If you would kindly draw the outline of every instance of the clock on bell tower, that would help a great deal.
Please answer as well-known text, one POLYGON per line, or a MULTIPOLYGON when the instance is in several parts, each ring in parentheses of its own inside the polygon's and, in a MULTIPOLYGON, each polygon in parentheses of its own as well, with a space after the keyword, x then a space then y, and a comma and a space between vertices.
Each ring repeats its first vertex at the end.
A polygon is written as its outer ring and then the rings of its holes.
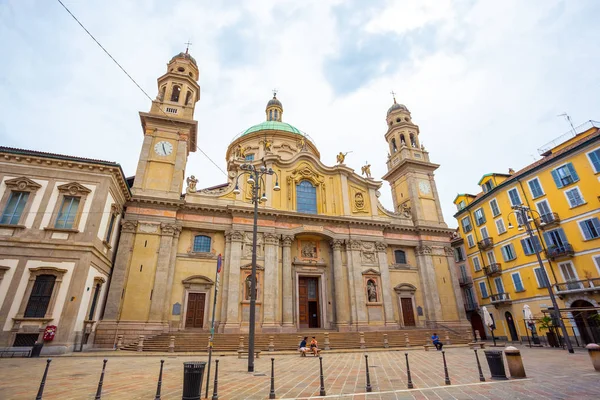
POLYGON ((200 88, 197 82, 200 74, 195 60, 186 49, 186 53, 182 52, 173 57, 167 65, 167 72, 158 79, 158 95, 152 103, 151 109, 149 113, 140 112, 140 116, 144 135, 144 139, 138 164, 132 192, 134 196, 166 198, 176 200, 180 198, 183 187, 185 169, 189 152, 196 151, 197 129, 197 122, 193 119, 195 105, 200 96, 200 88))
POLYGON ((394 96, 394 103, 388 110, 386 119, 388 128, 385 138, 389 146, 389 150, 387 163, 388 171, 383 178, 390 183, 395 211, 406 215, 410 214, 415 225, 433 225, 441 227, 448 227, 444 222, 434 177, 434 171, 440 166, 430 162, 428 153, 423 145, 419 140, 419 127, 412 122, 410 111, 404 105, 396 103, 394 96))

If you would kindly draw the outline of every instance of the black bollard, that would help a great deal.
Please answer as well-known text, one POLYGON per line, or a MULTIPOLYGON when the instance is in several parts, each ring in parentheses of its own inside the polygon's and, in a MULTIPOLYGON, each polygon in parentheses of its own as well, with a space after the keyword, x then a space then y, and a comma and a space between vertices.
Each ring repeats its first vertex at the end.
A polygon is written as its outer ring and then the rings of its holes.
POLYGON ((214 383, 213 394, 211 400, 218 400, 218 366, 219 360, 215 360, 215 372, 214 383))
POLYGON ((366 372, 366 392, 372 392, 372 387, 370 383, 370 378, 368 362, 368 355, 366 354, 365 353, 366 372))
POLYGON ((451 385, 451 382, 449 377, 448 372, 445 355, 445 351, 442 351, 443 360, 444 366, 445 380, 445 384, 447 385, 451 385))
POLYGON ((156 393, 155 398, 155 400, 160 400, 161 398, 161 392, 162 380, 162 376, 164 360, 160 360, 160 369, 159 376, 156 393))
POLYGON ((45 369, 39 388, 36 398, 36 400, 42 400, 43 393, 47 376, 48 371, 50 363, 51 363, 52 359, 48 358, 50 359, 47 359, 47 363, 45 369))
POLYGON ((479 378, 481 382, 485 382, 485 378, 483 374, 478 356, 477 349, 474 349, 476 359, 477 363, 477 365, 479 373, 479 378))
POLYGON ((271 383, 269 395, 269 399, 275 399, 276 397, 274 385, 274 358, 271 358, 272 365, 271 366, 271 383))
POLYGON ((326 393, 324 385, 324 379, 322 362, 322 358, 323 357, 319 356, 320 368, 320 396, 326 396, 326 393))
POLYGON ((104 358, 103 362, 103 366, 100 378, 98 385, 97 390, 95 397, 95 400, 100 400, 101 398, 101 394, 102 390, 103 382, 105 371, 106 364, 108 360, 104 358))
POLYGON ((407 387, 409 389, 413 389, 414 387, 411 377, 409 362, 408 357, 408 353, 405 353, 407 370, 407 376, 408 380, 407 387))

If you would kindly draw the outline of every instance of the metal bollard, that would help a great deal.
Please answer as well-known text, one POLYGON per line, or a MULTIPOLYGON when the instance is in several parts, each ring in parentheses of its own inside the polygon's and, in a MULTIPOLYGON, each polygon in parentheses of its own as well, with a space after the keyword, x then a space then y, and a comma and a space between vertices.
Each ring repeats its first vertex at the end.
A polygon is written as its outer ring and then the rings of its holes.
POLYGON ((445 384, 447 385, 451 385, 451 383, 448 372, 446 360, 445 355, 445 351, 442 351, 443 360, 445 377, 445 384))
POLYGON ((200 392, 202 384, 204 371, 207 362, 184 362, 184 370, 183 389, 182 400, 200 400, 200 392))
POLYGON ((322 362, 322 358, 323 357, 319 356, 320 370, 320 396, 326 396, 326 393, 324 385, 324 379, 322 362))
POLYGON ((271 358, 271 383, 269 395, 269 399, 275 399, 276 397, 276 395, 274 385, 274 358, 271 358))
POLYGON ((155 396, 155 400, 160 400, 161 398, 162 377, 162 376, 164 360, 160 360, 160 368, 159 377, 157 385, 156 395, 155 396))
POLYGON ((383 347, 385 348, 389 348, 388 334, 387 336, 387 334, 383 334, 383 347))
POLYGON ((411 377, 409 362, 408 357, 408 353, 405 353, 407 370, 407 377, 408 381, 407 386, 408 389, 413 389, 414 387, 411 377))
POLYGON ((211 400, 218 400, 218 366, 219 360, 215 360, 215 374, 214 381, 213 394, 211 400))
POLYGON ((42 400, 43 393, 48 372, 50 363, 51 363, 52 359, 48 358, 50 359, 47 359, 47 363, 45 369, 39 388, 36 398, 36 400, 42 400))
POLYGON ((521 378, 526 378, 524 367, 521 355, 519 350, 512 346, 508 346, 510 347, 506 347, 504 352, 506 357, 507 362, 509 371, 512 378, 520 379, 521 378))
POLYGON ((268 350, 269 352, 273 352, 275 350, 274 345, 274 336, 269 336, 269 341, 268 350))
POLYGON ((169 346, 168 351, 169 353, 173 353, 175 348, 175 336, 170 336, 169 341, 169 346))
POLYGON ((141 335, 137 338, 139 338, 137 346, 137 350, 138 352, 142 352, 143 350, 144 337, 145 336, 141 335))
POLYGON ((329 334, 330 333, 326 332, 324 334, 325 337, 324 342, 324 350, 330 350, 330 345, 329 334))
POLYGON ((364 332, 359 332, 360 338, 360 347, 361 349, 365 349, 366 347, 365 345, 364 332))
POLYGON ((366 372, 366 392, 372 392, 372 387, 370 382, 370 378, 368 362, 368 356, 369 355, 365 354, 366 372))
POLYGON ((591 343, 586 346, 586 350, 587 349, 594 368, 596 371, 600 371, 600 346, 596 344, 591 343))
POLYGON ((478 356, 477 349, 474 349, 477 365, 479 374, 479 378, 481 382, 485 382, 485 378, 483 374, 480 362, 478 356))
POLYGON ((99 400, 101 399, 101 395, 103 383, 104 376, 105 374, 105 370, 106 364, 108 360, 104 358, 103 362, 103 366, 100 378, 98 385, 97 390, 95 397, 95 400, 99 400))

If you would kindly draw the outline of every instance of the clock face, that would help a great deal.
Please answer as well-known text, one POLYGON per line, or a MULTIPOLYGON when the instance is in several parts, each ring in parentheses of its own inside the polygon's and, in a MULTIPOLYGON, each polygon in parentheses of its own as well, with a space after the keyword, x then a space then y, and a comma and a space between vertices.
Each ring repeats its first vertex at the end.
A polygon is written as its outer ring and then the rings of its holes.
POLYGON ((154 152, 160 156, 167 156, 171 154, 173 150, 173 148, 172 144, 166 141, 161 141, 157 143, 156 143, 154 147, 154 152))
POLYGON ((422 194, 428 194, 431 192, 431 188, 429 182, 425 181, 420 181, 419 184, 419 189, 422 194))

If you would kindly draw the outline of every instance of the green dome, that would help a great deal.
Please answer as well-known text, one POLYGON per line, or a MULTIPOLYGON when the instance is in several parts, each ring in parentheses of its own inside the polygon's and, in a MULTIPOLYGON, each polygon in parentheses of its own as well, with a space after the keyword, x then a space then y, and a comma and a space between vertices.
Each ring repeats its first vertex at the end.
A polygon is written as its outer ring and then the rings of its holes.
POLYGON ((303 135, 301 131, 295 127, 287 123, 276 121, 266 121, 251 127, 242 133, 242 136, 252 133, 265 130, 276 130, 298 134, 303 135))

